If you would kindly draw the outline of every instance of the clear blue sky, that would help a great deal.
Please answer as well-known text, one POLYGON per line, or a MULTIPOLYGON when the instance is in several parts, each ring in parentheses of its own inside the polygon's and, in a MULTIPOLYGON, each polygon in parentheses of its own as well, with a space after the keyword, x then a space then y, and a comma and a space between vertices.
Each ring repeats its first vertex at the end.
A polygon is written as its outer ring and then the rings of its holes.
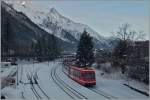
POLYGON ((44 10, 48 10, 48 9, 53 7, 61 14, 73 20, 73 21, 81 23, 86 24, 92 28, 100 34, 104 36, 111 36, 111 32, 117 30, 119 26, 123 24, 123 23, 127 23, 131 24, 131 28, 134 30, 141 31, 141 30, 145 32, 147 35, 148 37, 149 27, 149 4, 150 6, 149 0, 104 0, 79 0, 73 1, 69 0, 55 1, 47 0, 40 1, 36 2, 32 2, 34 6, 44 10))

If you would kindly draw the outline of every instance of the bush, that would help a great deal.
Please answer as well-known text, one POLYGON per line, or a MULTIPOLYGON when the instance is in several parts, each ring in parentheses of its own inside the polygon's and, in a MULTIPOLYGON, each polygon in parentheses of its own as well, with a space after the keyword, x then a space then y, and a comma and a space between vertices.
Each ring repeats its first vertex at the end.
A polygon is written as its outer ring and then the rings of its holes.
POLYGON ((138 80, 143 82, 147 84, 149 84, 149 62, 145 61, 146 60, 138 59, 137 61, 137 58, 134 62, 133 60, 132 63, 129 67, 128 74, 130 75, 128 76, 135 79, 139 79, 138 80))
POLYGON ((100 69, 107 73, 111 73, 112 69, 111 68, 111 63, 107 63, 109 62, 100 64, 100 69))

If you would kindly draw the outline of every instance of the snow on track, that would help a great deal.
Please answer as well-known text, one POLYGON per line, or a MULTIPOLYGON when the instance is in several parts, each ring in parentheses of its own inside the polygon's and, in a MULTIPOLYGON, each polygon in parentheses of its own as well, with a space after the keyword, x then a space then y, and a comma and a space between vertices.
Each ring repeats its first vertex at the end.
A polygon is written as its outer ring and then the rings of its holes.
POLYGON ((60 78, 56 73, 56 69, 58 66, 54 67, 53 66, 53 70, 50 70, 54 73, 50 75, 54 78, 53 79, 58 86, 66 93, 73 99, 87 99, 87 97, 82 94, 78 91, 77 91, 71 87, 60 78))
POLYGON ((77 91, 78 91, 84 95, 89 99, 107 99, 107 98, 92 91, 88 89, 88 88, 81 85, 71 79, 62 72, 62 64, 58 64, 57 66, 59 66, 56 71, 56 72, 60 78, 66 82, 67 84, 68 82, 68 85, 77 91))
POLYGON ((139 98, 143 99, 147 99, 148 97, 133 90, 123 85, 120 81, 114 80, 108 79, 110 80, 106 80, 97 76, 97 71, 96 74, 96 82, 97 80, 96 86, 89 88, 87 88, 70 79, 67 75, 62 72, 62 65, 60 64, 58 64, 59 68, 58 66, 57 72, 59 76, 73 87, 77 90, 80 91, 81 91, 81 93, 86 95, 89 98, 94 99, 92 98, 97 99, 99 99, 104 97, 106 99, 115 99, 119 98, 130 99, 139 99, 139 98), (96 93, 100 95, 98 96, 93 93, 91 93, 91 91, 96 93), (89 89, 93 89, 91 90, 89 92, 89 89))
POLYGON ((18 74, 19 84, 16 89, 17 90, 19 90, 19 97, 17 98, 34 99, 55 99, 59 100, 74 99, 81 99, 98 100, 103 99, 101 100, 108 99, 106 100, 111 99, 121 98, 128 99, 147 99, 147 97, 125 86, 119 81, 117 80, 105 79, 97 75, 97 71, 96 74, 96 86, 95 86, 88 88, 81 85, 71 79, 65 74, 63 73, 62 68, 63 67, 61 62, 55 61, 50 61, 52 62, 33 63, 35 64, 29 63, 19 64, 18 67, 18 74), (35 84, 30 84, 30 83, 34 83, 35 84))
POLYGON ((42 67, 37 73, 39 85, 42 86, 42 87, 45 91, 50 97, 52 99, 59 99, 63 100, 70 99, 70 97, 61 89, 56 85, 51 76, 51 71, 53 67, 54 65, 55 67, 55 63, 53 62, 49 62, 49 65, 48 62, 47 62, 43 64, 45 64, 45 66, 42 66, 42 67))

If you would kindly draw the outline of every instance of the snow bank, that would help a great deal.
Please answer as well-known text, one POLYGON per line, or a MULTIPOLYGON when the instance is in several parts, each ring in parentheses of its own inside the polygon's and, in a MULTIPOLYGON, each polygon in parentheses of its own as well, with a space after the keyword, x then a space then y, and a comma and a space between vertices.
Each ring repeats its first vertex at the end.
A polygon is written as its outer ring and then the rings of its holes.
POLYGON ((99 86, 97 87, 102 87, 103 89, 107 91, 111 91, 110 87, 111 88, 112 88, 113 91, 109 93, 115 93, 115 90, 117 90, 119 94, 120 93, 124 91, 127 93, 123 93, 122 96, 125 98, 137 96, 138 97, 145 97, 143 98, 148 97, 143 95, 144 94, 139 93, 136 91, 131 89, 131 88, 123 86, 123 84, 126 84, 134 88, 147 93, 148 95, 149 93, 149 85, 147 85, 143 83, 132 79, 127 77, 127 76, 122 74, 121 72, 117 72, 109 73, 109 74, 104 72, 100 70, 95 69, 96 71, 96 75, 98 80, 97 81, 99 82, 98 85, 102 85, 103 86, 99 86), (107 84, 109 86, 105 88, 104 86, 107 84), (125 94, 126 96, 126 97, 124 96, 125 94), (108 88, 109 90, 106 89, 108 88), (120 87, 120 91, 119 89, 120 87), (130 92, 131 90, 131 94, 130 92))

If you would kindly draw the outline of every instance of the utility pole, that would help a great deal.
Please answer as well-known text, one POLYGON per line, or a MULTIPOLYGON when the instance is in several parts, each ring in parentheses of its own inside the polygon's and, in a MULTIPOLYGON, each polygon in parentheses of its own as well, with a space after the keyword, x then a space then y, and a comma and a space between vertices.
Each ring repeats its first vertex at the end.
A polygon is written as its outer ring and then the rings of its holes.
POLYGON ((23 66, 20 66, 21 70, 21 76, 19 77, 21 77, 19 82, 22 82, 23 70, 23 66))
POLYGON ((18 64, 17 67, 17 87, 19 83, 18 82, 18 64))
POLYGON ((34 76, 34 60, 33 63, 33 73, 32 73, 34 76))

